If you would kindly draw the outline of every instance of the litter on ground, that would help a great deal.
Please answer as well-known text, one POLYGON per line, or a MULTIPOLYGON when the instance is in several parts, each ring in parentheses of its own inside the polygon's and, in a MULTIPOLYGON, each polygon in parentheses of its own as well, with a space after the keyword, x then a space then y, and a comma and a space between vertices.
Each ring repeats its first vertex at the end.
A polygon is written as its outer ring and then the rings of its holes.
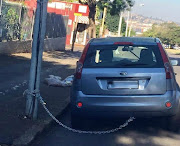
POLYGON ((74 75, 69 76, 63 80, 62 79, 61 77, 52 75, 50 75, 48 76, 50 77, 45 79, 45 83, 49 86, 54 86, 59 87, 57 86, 62 87, 68 87, 72 86, 72 82, 73 82, 74 75))

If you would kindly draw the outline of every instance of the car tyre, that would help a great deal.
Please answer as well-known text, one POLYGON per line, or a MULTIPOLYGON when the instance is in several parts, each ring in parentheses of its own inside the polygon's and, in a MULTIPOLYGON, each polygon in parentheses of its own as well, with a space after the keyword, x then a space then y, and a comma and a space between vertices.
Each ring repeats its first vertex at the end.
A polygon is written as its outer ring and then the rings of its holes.
POLYGON ((178 106, 178 110, 176 114, 174 116, 170 116, 165 118, 166 122, 165 120, 166 125, 164 126, 166 126, 165 130, 166 129, 173 132, 178 132, 180 129, 179 123, 180 117, 180 106, 178 106))
POLYGON ((168 117, 167 118, 167 130, 174 132, 178 132, 178 128, 177 115, 174 116, 168 117))
POLYGON ((180 108, 178 108, 178 113, 177 111, 176 115, 169 117, 167 117, 167 130, 174 132, 178 132, 180 129, 179 125, 180 115, 180 108))
POLYGON ((77 129, 82 129, 83 125, 85 121, 82 117, 76 116, 71 113, 71 124, 72 128, 77 129))

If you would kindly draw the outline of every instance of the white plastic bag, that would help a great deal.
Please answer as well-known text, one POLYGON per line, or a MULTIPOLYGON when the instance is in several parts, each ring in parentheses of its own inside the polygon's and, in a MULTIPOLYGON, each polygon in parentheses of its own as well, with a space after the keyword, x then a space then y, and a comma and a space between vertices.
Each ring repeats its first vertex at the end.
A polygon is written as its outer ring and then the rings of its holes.
POLYGON ((72 76, 68 76, 65 80, 64 78, 64 82, 66 82, 68 84, 72 84, 74 77, 74 75, 70 75, 72 76))
POLYGON ((74 75, 68 76, 66 79, 62 80, 61 81, 62 78, 58 76, 50 75, 48 76, 50 77, 45 79, 45 83, 49 85, 47 86, 56 86, 65 87, 72 86, 72 82, 73 82, 74 75))

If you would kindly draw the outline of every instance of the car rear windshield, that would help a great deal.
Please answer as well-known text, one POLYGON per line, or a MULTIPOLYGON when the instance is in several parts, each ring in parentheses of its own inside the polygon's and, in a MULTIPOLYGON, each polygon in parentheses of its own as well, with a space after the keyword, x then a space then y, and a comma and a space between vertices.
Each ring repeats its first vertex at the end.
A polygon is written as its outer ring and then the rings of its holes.
POLYGON ((91 45, 89 49, 88 50, 84 64, 84 67, 87 68, 135 68, 161 68, 163 67, 163 63, 161 55, 157 45, 131 45, 133 46, 125 45, 105 45, 107 46, 101 45, 91 45))

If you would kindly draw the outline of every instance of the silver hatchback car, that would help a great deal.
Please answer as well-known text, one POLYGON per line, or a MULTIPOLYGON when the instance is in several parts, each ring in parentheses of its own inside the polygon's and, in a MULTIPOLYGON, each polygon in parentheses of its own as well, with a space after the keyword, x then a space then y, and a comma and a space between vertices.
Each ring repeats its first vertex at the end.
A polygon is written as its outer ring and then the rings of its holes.
POLYGON ((179 63, 175 60, 170 61, 159 39, 157 38, 121 37, 107 37, 109 38, 91 39, 85 48, 79 61, 78 61, 74 80, 71 92, 71 110, 72 126, 75 126, 76 124, 81 122, 82 118, 91 117, 105 117, 110 118, 115 117, 115 118, 132 116, 139 117, 147 117, 162 116, 167 117, 176 115, 179 108, 179 87, 176 81, 174 72, 172 66, 179 63))

